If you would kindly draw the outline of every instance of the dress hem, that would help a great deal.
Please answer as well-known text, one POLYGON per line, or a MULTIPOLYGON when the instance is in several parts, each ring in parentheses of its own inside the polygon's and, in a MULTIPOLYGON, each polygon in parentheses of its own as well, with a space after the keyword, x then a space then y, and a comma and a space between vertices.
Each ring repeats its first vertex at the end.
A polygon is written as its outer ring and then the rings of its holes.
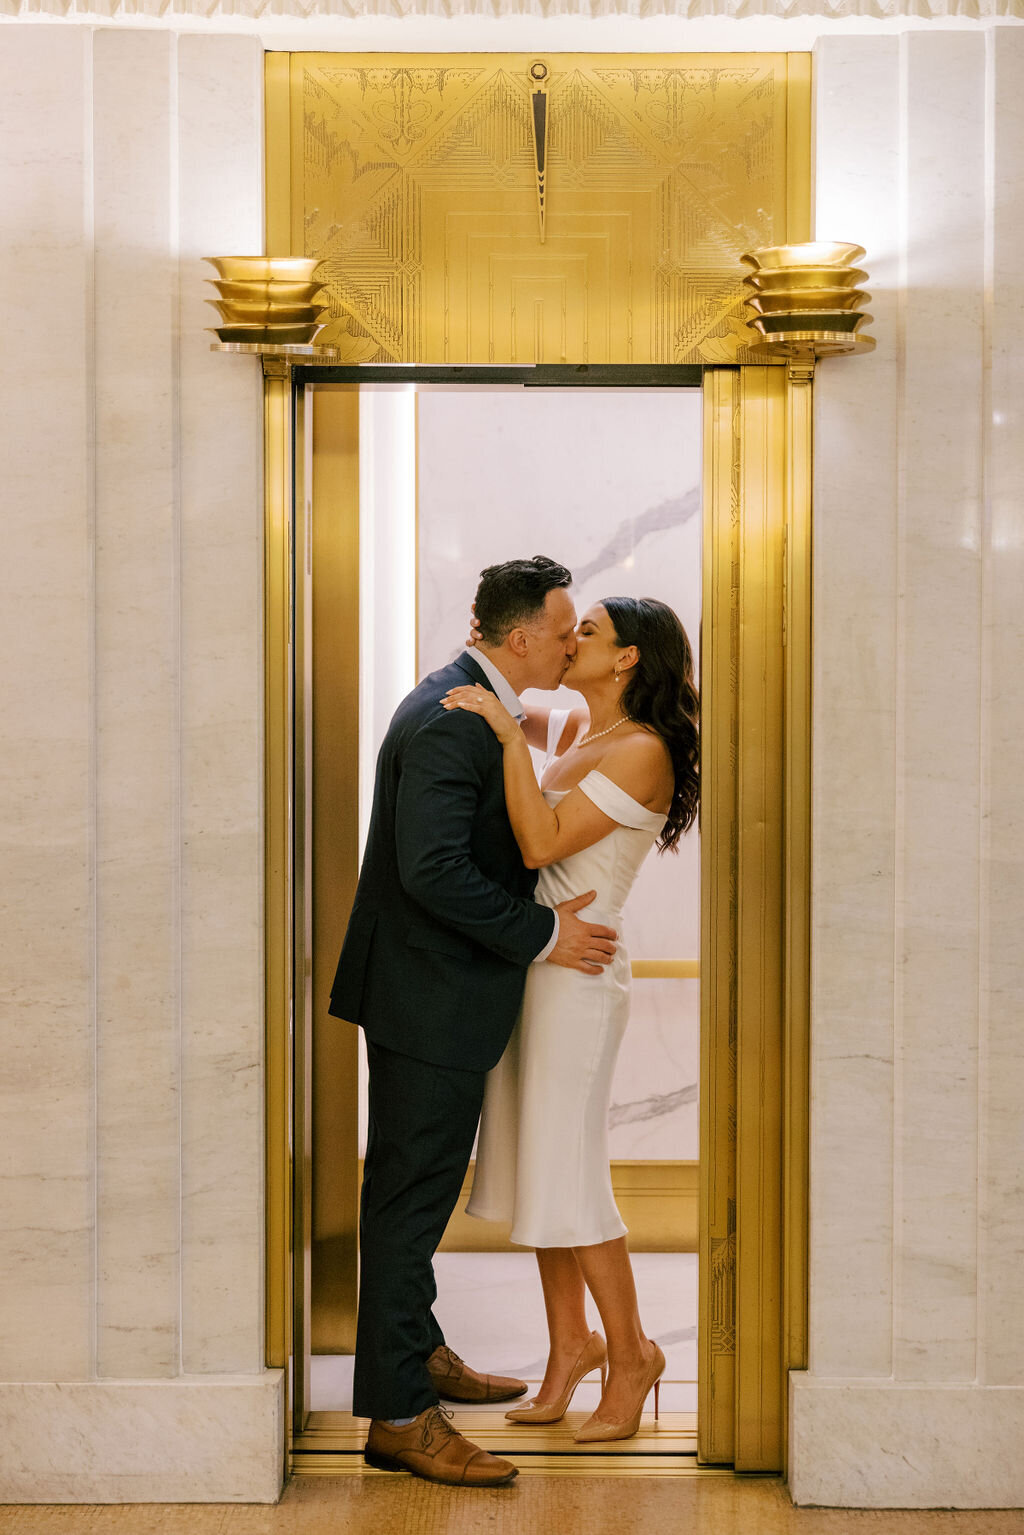
MULTIPOLYGON (((508 1240, 515 1245, 531 1249, 583 1247, 596 1245, 628 1235, 628 1228, 620 1219, 615 1229, 608 1231, 601 1235, 565 1239, 537 1241, 517 1235, 513 1228, 508 1240)), ((467 1204, 463 1212, 475 1219, 506 1224, 512 1219, 508 1212, 499 1213, 472 1208, 467 1204)))
POLYGON ((499 1214, 477 1208, 473 1208, 469 1203, 464 1209, 464 1213, 472 1218, 492 1222, 508 1222, 510 1218, 507 1214, 499 1214))
POLYGON ((516 1235, 513 1231, 509 1239, 517 1245, 526 1246, 534 1249, 587 1247, 600 1244, 628 1235, 628 1228, 620 1222, 616 1229, 597 1235, 560 1237, 553 1239, 549 1237, 540 1241, 516 1235))

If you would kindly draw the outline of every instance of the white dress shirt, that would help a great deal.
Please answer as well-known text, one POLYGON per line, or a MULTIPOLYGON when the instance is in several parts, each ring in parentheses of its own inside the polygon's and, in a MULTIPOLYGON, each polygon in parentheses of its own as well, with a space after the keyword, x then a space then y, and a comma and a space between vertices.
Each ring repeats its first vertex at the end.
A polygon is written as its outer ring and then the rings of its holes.
MULTIPOLYGON (((465 654, 475 661, 490 682, 499 700, 511 715, 521 723, 525 718, 525 711, 519 697, 501 672, 487 656, 475 648, 467 648, 465 654)), ((560 922, 558 911, 553 911, 554 925, 551 937, 540 952, 535 958, 534 963, 539 963, 546 960, 558 941, 560 922)))

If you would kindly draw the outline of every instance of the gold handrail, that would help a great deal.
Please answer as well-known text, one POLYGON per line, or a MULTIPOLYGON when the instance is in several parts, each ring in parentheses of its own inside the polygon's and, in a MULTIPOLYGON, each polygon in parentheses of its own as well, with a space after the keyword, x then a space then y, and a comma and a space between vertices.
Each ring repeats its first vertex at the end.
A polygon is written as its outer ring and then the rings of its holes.
POLYGON ((700 972, 699 959, 642 959, 632 961, 631 967, 633 979, 674 978, 699 978, 700 972))

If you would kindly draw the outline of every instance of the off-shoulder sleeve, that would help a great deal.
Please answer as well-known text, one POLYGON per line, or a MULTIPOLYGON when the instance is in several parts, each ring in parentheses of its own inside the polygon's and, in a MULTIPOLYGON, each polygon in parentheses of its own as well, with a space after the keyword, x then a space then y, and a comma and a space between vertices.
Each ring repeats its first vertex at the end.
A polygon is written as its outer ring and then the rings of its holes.
POLYGON ((566 709, 552 709, 549 714, 546 744, 546 758, 549 762, 554 755, 571 711, 566 709))
POLYGON ((601 811, 623 826, 647 831, 660 832, 667 817, 642 805, 602 773, 594 769, 582 779, 578 786, 601 811))

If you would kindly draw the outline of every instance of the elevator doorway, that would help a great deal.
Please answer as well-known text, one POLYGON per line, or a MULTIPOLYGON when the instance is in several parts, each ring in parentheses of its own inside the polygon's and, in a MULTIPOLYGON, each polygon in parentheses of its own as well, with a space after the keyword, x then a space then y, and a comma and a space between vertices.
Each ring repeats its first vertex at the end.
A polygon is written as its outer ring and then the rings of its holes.
MULTIPOLYGON (((638 581, 674 603, 695 630, 667 576, 686 562, 702 608, 704 867, 684 921, 647 952, 634 939, 634 1019, 677 1045, 701 983, 700 1108, 692 1076, 664 1092, 626 1086, 619 1127, 700 1118, 699 1154, 682 1134, 654 1150, 673 1154, 618 1157, 617 1194, 634 1237, 650 1330, 678 1333, 672 1404, 658 1425, 618 1448, 640 1466, 653 1453, 663 1470, 711 1462, 777 1470, 782 1464, 785 1368, 798 1360, 802 1295, 784 1284, 783 1012, 787 984, 786 873, 782 858, 786 665, 780 639, 784 582, 793 549, 783 427, 799 424, 790 382, 780 370, 617 370, 609 402, 639 395, 632 428, 622 435, 622 464, 637 463, 658 400, 676 403, 692 484, 677 460, 673 494, 625 496, 625 513, 582 557, 553 545, 543 455, 530 451, 559 412, 528 403, 512 451, 501 546, 482 554, 485 519, 470 506, 462 546, 455 536, 456 482, 472 485, 465 453, 486 440, 485 417, 514 439, 515 401, 550 402, 550 391, 522 384, 580 385, 580 370, 302 370, 268 383, 268 421, 291 399, 293 1144, 286 1335, 293 1366, 292 1458, 334 1457, 337 1469, 362 1446, 363 1428, 344 1411, 345 1355, 353 1340, 360 1103, 356 1031, 327 1018, 324 1002, 359 864, 361 741, 371 741, 417 674, 457 651, 480 564, 512 553, 550 552, 601 584, 586 597, 607 593, 611 572, 624 591, 631 557, 638 581), (683 540, 647 573, 637 568, 644 543, 650 553, 660 535, 683 540), (737 1186, 739 1110, 746 1126, 749 1174, 737 1186), (441 563, 415 557, 427 523, 441 563), (472 395, 415 386, 472 382, 472 395), (674 1100, 675 1108, 644 1117, 652 1099, 674 1100), (436 457, 424 440, 424 421, 434 423, 436 457)), ((537 1297, 529 1255, 511 1253, 501 1232, 455 1217, 438 1263, 453 1300, 490 1285, 499 1312, 506 1292, 537 1297)), ((558 1461, 567 1450, 505 1422, 458 1421, 486 1447, 558 1461)), ((598 393, 582 396, 573 445, 587 446, 582 421, 602 416, 598 393)), ((472 1338, 451 1338, 481 1368, 506 1367, 472 1338)), ((614 454, 608 420, 589 446, 614 454)), ((519 1369, 544 1351, 521 1339, 519 1369)), ((687 899, 650 895, 679 917, 687 899)), ((668 858, 654 878, 679 878, 668 858)))
MULTIPOLYGON (((312 607, 325 606, 339 623, 337 600, 317 589, 318 520, 344 517, 343 500, 320 483, 319 464, 347 420, 359 416, 359 688, 312 663, 314 733, 321 696, 351 697, 346 716, 359 719, 357 810, 361 845, 370 809, 376 752, 396 705, 421 677, 447 663, 464 646, 470 602, 482 567, 521 554, 548 553, 574 570, 577 612, 604 595, 659 595, 678 611, 697 648, 700 616, 701 401, 699 389, 536 389, 511 386, 365 385, 355 398, 342 386, 320 386, 313 398, 312 607)), ((696 1282, 699 1031, 699 859, 696 833, 676 856, 648 859, 631 897, 628 940, 636 966, 628 1042, 620 1057, 609 1122, 614 1183, 637 1259, 638 1280, 650 1330, 670 1358, 658 1444, 693 1453, 696 1409, 696 1282)), ((350 1400, 354 1233, 345 1230, 365 1145, 365 1070, 360 1059, 357 1145, 335 1106, 350 1094, 352 1039, 322 1008, 322 985, 340 941, 332 900, 329 918, 313 909, 313 1072, 310 1410, 347 1411, 350 1400), (342 1250, 351 1267, 343 1277, 336 1266, 342 1250)), ((481 1368, 520 1376, 538 1387, 547 1350, 533 1256, 510 1246, 506 1229, 465 1217, 462 1200, 441 1248, 438 1313, 452 1346, 481 1368)), ((336 821, 345 783, 317 751, 312 801, 313 857, 335 862, 316 826, 321 817, 336 821)), ((571 1413, 543 1437, 551 1451, 572 1450, 572 1431, 597 1404, 597 1378, 581 1387, 571 1413)), ((527 708, 570 709, 580 699, 564 687, 556 694, 526 694, 527 708)), ((523 1435, 493 1411, 484 1414, 489 1435, 503 1430, 511 1448, 523 1435)))

